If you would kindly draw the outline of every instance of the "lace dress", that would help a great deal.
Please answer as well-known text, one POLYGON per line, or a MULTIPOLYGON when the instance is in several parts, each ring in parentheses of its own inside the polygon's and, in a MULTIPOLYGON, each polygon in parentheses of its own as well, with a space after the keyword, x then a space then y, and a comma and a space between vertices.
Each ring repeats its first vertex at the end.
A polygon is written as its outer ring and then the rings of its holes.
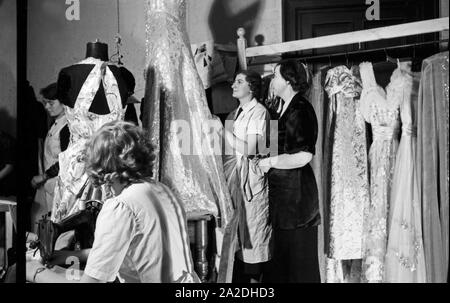
POLYGON ((400 111, 402 126, 402 134, 397 154, 392 188, 389 218, 389 233, 387 251, 385 262, 385 282, 413 283, 426 281, 425 263, 422 236, 422 223, 421 208, 418 196, 417 172, 415 163, 417 138, 416 137, 417 108, 420 73, 410 73, 410 67, 406 66, 400 78, 404 80, 399 84, 399 91, 402 87, 400 111))
POLYGON ((385 90, 376 83, 373 67, 370 62, 362 62, 360 66, 360 73, 363 85, 361 97, 361 111, 366 121, 371 124, 373 137, 373 141, 369 151, 370 189, 370 201, 364 208, 363 262, 362 267, 362 282, 382 282, 384 275, 384 261, 387 243, 387 224, 390 201, 390 195, 395 164, 395 159, 398 146, 398 137, 400 121, 399 114, 400 99, 404 82, 400 65, 394 70, 389 83, 385 90))
POLYGON ((156 159, 154 167, 154 177, 171 188, 183 204, 188 217, 211 214, 218 218, 220 226, 226 226, 232 216, 233 208, 223 171, 222 160, 220 155, 221 141, 220 137, 221 125, 220 120, 212 116, 209 110, 203 85, 196 69, 186 31, 185 16, 185 0, 147 0, 146 43, 146 89, 143 107, 143 127, 148 130, 151 141, 156 148, 156 159))

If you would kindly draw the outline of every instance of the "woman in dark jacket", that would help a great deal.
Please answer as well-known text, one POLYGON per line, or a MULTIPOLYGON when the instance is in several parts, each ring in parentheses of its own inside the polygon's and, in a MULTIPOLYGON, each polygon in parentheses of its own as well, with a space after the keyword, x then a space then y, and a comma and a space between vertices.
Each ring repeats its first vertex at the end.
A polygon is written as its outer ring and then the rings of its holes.
POLYGON ((318 129, 317 120, 313 107, 303 95, 308 88, 306 69, 292 61, 279 63, 275 69, 275 74, 272 84, 275 95, 282 98, 276 115, 278 120, 278 154, 261 160, 258 164, 262 170, 268 173, 270 214, 273 228, 273 239, 274 249, 271 267, 265 277, 267 282, 291 282, 295 283, 308 282, 320 282, 320 275, 318 262, 317 227, 320 223, 320 218, 317 187, 314 175, 309 163, 314 155, 318 129))

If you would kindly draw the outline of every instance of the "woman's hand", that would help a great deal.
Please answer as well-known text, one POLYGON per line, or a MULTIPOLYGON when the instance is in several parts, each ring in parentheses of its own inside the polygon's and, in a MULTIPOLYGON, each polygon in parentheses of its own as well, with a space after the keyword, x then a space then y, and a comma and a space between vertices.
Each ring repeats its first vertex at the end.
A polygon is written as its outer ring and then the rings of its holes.
POLYGON ((26 280, 30 282, 34 282, 33 280, 35 276, 36 271, 40 268, 44 268, 46 267, 39 262, 34 260, 30 260, 26 262, 26 280))
POLYGON ((47 179, 45 174, 41 174, 43 175, 38 175, 33 177, 31 181, 31 184, 33 188, 37 188, 44 184, 47 180, 47 179))
POLYGON ((54 251, 49 261, 48 260, 49 265, 53 266, 57 265, 66 266, 71 264, 69 263, 68 265, 67 260, 71 257, 78 258, 78 257, 74 251, 57 250, 55 251, 54 251))
POLYGON ((270 160, 271 158, 269 157, 267 158, 266 158, 259 160, 257 164, 261 170, 265 173, 266 173, 272 168, 270 160))

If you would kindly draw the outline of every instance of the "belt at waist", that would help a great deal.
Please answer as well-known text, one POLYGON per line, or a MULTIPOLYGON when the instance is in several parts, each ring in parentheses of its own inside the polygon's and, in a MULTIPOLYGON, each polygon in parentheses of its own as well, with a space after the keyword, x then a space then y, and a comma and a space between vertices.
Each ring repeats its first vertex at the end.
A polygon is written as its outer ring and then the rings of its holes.
POLYGON ((402 128, 402 136, 409 136, 416 137, 417 135, 417 128, 411 125, 403 125, 402 128))
POLYGON ((374 140, 391 140, 398 134, 399 130, 399 128, 397 127, 381 126, 377 126, 372 128, 374 140))

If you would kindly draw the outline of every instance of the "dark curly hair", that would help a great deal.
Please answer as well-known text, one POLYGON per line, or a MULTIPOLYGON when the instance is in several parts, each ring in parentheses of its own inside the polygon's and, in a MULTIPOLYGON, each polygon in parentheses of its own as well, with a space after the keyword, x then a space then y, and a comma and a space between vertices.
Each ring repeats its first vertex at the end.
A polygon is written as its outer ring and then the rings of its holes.
POLYGON ((40 90, 40 94, 46 99, 49 100, 56 100, 57 98, 57 83, 53 83, 45 87, 40 90))
POLYGON ((283 78, 290 83, 293 90, 299 92, 303 94, 307 92, 309 88, 307 71, 305 69, 302 64, 297 63, 294 59, 278 63, 276 66, 280 66, 280 73, 283 78))
POLYGON ((116 177, 122 183, 128 183, 137 181, 147 177, 152 177, 153 162, 155 161, 154 149, 146 134, 140 127, 136 126, 132 123, 120 121, 114 121, 105 124, 94 134, 87 144, 86 153, 86 162, 88 174, 96 186, 107 183, 111 184, 116 177))
POLYGON ((245 79, 248 84, 254 98, 258 101, 260 101, 262 85, 262 79, 259 73, 256 72, 251 70, 239 70, 235 75, 235 77, 241 74, 245 76, 245 79))

